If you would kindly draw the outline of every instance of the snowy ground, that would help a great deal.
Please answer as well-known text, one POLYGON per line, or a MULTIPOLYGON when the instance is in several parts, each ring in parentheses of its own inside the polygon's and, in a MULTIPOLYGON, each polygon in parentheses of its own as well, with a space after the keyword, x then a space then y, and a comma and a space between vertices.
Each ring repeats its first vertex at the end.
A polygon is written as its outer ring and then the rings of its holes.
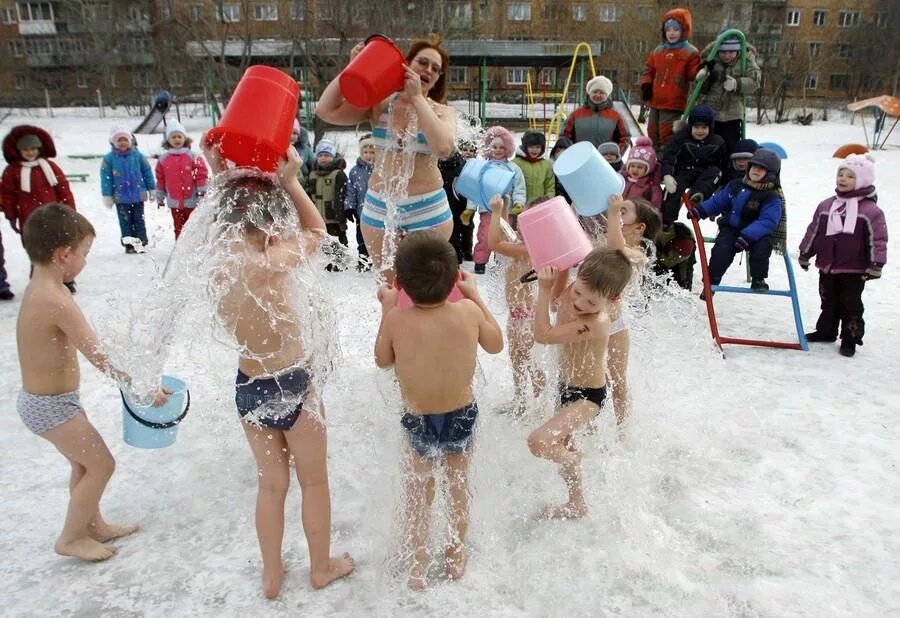
MULTIPOLYGON (((375 369, 371 351, 378 320, 372 278, 351 271, 326 275, 339 315, 343 360, 326 389, 335 550, 352 552, 359 566, 354 576, 316 593, 308 586, 308 558, 299 523, 297 490, 290 495, 285 550, 289 570, 280 599, 267 603, 259 592, 259 557, 253 523, 257 473, 235 414, 231 389, 235 359, 209 340, 207 325, 198 323, 193 340, 179 342, 165 369, 190 380, 194 402, 174 447, 158 451, 135 450, 121 441, 120 401, 112 384, 83 362, 82 401, 115 455, 119 466, 102 504, 111 521, 141 520, 143 532, 120 543, 117 558, 91 566, 54 555, 51 549, 66 508, 67 465, 48 443, 31 435, 16 417, 15 398, 19 385, 14 333, 18 300, 2 304, 0 455, 0 594, 2 615, 131 616, 393 615, 864 616, 900 615, 900 395, 892 384, 900 354, 896 260, 865 291, 867 337, 854 359, 839 357, 836 345, 815 345, 809 353, 729 346, 724 360, 710 347, 704 306, 692 295, 674 293, 653 303, 653 312, 632 324, 635 415, 625 443, 616 441, 608 418, 587 442, 586 479, 592 513, 583 522, 536 522, 531 516, 544 502, 562 499, 562 486, 552 466, 529 456, 525 440, 541 413, 516 422, 493 413, 512 393, 506 356, 482 357, 479 390, 482 416, 473 468, 472 554, 466 577, 455 584, 438 579, 425 595, 408 592, 387 570, 396 547, 392 522, 398 494, 400 429, 388 375, 375 369)), ((119 245, 116 218, 99 200, 98 160, 72 159, 68 155, 104 153, 112 120, 68 112, 53 118, 9 117, 0 124, 0 134, 22 121, 42 125, 53 133, 64 171, 90 173, 89 182, 72 184, 80 211, 90 218, 99 232, 76 298, 100 332, 121 317, 114 309, 126 301, 139 312, 143 296, 158 278, 174 243, 168 213, 147 207, 152 244, 146 255, 125 255, 119 245)), ((829 157, 838 144, 862 141, 861 128, 839 121, 811 125, 751 126, 751 138, 782 143, 790 154, 782 173, 788 202, 790 245, 795 251, 814 206, 832 191, 836 161, 829 157)), ((789 340, 796 336, 787 299, 720 294, 715 302, 723 334, 789 340)), ((899 135, 887 151, 876 153, 880 202, 893 232, 900 230, 899 135)), ((6 222, 2 226, 12 289, 19 295, 27 283, 28 261, 6 222)), ((803 316, 808 330, 818 314, 817 276, 797 270, 803 316)), ((497 277, 486 276, 483 287, 501 317, 497 277)), ((160 136, 139 136, 142 152, 158 153, 160 136)), ((772 287, 785 285, 783 264, 773 258, 772 287)), ((744 268, 735 264, 725 281, 740 284, 744 268)), ((335 135, 343 150, 353 152, 354 136, 335 135)), ((185 120, 195 138, 205 126, 201 118, 185 120)))

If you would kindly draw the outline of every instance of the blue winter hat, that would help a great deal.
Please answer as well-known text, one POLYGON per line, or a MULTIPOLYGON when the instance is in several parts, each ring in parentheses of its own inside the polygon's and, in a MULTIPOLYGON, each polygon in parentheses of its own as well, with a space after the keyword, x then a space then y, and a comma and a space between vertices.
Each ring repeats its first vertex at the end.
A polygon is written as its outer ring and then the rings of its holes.
POLYGON ((315 155, 317 156, 321 154, 327 154, 333 157, 337 156, 336 155, 336 149, 333 143, 329 140, 323 139, 318 144, 315 149, 315 155))
POLYGON ((675 29, 682 33, 683 30, 682 25, 678 20, 670 18, 664 22, 663 27, 663 31, 670 29, 675 29))
POLYGON ((712 128, 714 124, 715 112, 709 106, 703 105, 697 105, 691 111, 688 118, 688 126, 692 127, 698 124, 703 124, 712 128))
POLYGON ((747 138, 738 140, 730 157, 732 159, 748 159, 752 158, 754 153, 758 150, 759 146, 755 140, 747 138))
POLYGON ((741 46, 740 39, 736 35, 732 35, 722 41, 718 48, 718 52, 719 51, 731 52, 729 51, 740 52, 741 50, 741 46))

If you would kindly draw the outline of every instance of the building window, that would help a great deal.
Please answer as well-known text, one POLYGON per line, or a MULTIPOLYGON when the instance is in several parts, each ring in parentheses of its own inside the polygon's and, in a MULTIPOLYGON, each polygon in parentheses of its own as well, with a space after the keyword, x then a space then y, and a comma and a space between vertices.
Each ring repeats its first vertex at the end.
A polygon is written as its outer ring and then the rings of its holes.
POLYGON ((450 85, 456 85, 465 84, 468 82, 467 75, 467 68, 462 66, 450 66, 448 74, 448 81, 450 85))
POLYGON ((275 4, 268 3, 266 4, 258 4, 254 5, 254 17, 255 21, 278 21, 278 6, 275 4))
POLYGON ((785 53, 788 57, 793 58, 796 53, 796 42, 792 41, 787 41, 789 42, 785 42, 785 53))
POLYGON ((614 48, 614 41, 611 39, 599 39, 596 43, 599 49, 600 53, 606 53, 611 52, 614 48))
POLYGON ((571 12, 572 20, 578 22, 583 22, 587 20, 588 14, 588 9, 587 5, 583 4, 575 4, 571 6, 571 12))
POLYGON ((368 21, 368 3, 353 3, 350 8, 350 19, 353 24, 361 24, 368 21))
POLYGON ((888 14, 885 12, 876 12, 875 15, 875 26, 879 28, 886 28, 888 21, 888 14))
POLYGON ((531 2, 517 2, 515 3, 510 3, 507 7, 507 19, 510 21, 531 21, 531 2))
POLYGON ((635 41, 634 42, 634 48, 636 52, 641 53, 647 53, 649 46, 648 42, 644 39, 640 39, 635 41))
POLYGON ((640 71, 632 71, 631 74, 631 85, 632 85, 636 86, 640 84, 640 81, 642 76, 642 72, 640 71))
POLYGON ((22 40, 17 39, 7 40, 7 46, 8 52, 11 57, 22 57, 24 54, 24 48, 22 40))
POLYGON ((2 24, 9 25, 17 23, 17 14, 16 7, 14 6, 12 7, 3 7, 0 11, 0 16, 2 16, 2 24))
POLYGON ((617 84, 618 70, 613 68, 601 68, 599 74, 608 78, 613 84, 617 84))
POLYGON ((838 48, 838 55, 837 53, 838 58, 845 60, 852 58, 852 49, 851 45, 847 44, 840 44, 838 48))
POLYGON ((128 18, 130 22, 137 22, 144 21, 148 19, 147 15, 144 14, 140 7, 133 6, 128 9, 128 18))
POLYGON ((556 70, 552 68, 542 68, 538 75, 538 79, 539 85, 544 86, 553 86, 556 82, 556 70))
POLYGON ((14 75, 14 86, 16 90, 25 90, 27 85, 26 77, 23 75, 14 75))
POLYGON ((883 81, 882 77, 873 75, 865 75, 862 80, 862 89, 869 92, 874 91, 879 91, 879 92, 883 90, 883 81))
POLYGON ((452 2, 448 4, 450 23, 456 27, 470 27, 472 20, 472 8, 470 2, 452 2))
POLYGON ((822 43, 818 42, 810 42, 808 48, 809 46, 809 56, 812 58, 817 58, 820 54, 822 47, 822 43))
POLYGON ((786 22, 788 26, 799 26, 800 20, 801 10, 789 10, 787 13, 787 20, 786 22))
POLYGON ((654 7, 646 6, 638 6, 638 21, 648 21, 654 19, 655 11, 654 7))
POLYGON ((811 73, 806 76, 804 87, 808 90, 816 90, 818 83, 818 77, 817 73, 811 73))
POLYGON ((301 0, 293 1, 291 5, 290 16, 291 20, 296 21, 303 21, 305 18, 305 10, 306 12, 305 2, 301 0))
POLYGON ((235 23, 240 21, 240 4, 228 3, 230 4, 223 4, 216 8, 217 18, 218 21, 226 23, 235 23))
POLYGON ((83 89, 88 87, 88 82, 87 75, 81 71, 76 72, 76 84, 77 88, 83 89))
POLYGON ((839 14, 839 27, 855 27, 859 25, 860 19, 860 11, 841 11, 839 14))
POLYGON ((615 22, 620 21, 622 12, 617 5, 601 5, 599 8, 599 20, 602 22, 615 22))
POLYGON ((318 21, 330 21, 334 19, 334 8, 332 4, 328 2, 316 2, 316 17, 318 21))
POLYGON ((168 81, 170 85, 178 87, 182 86, 182 75, 180 71, 170 71, 168 77, 168 81))
POLYGON ((526 67, 512 67, 507 69, 507 85, 522 85, 526 84, 529 69, 526 67))
POLYGON ((191 4, 193 5, 188 5, 187 9, 188 19, 193 22, 201 21, 202 17, 202 12, 203 6, 196 4, 191 4))
POLYGON ((147 71, 134 71, 132 74, 132 78, 133 86, 137 88, 148 87, 150 86, 150 79, 149 75, 147 71))
POLYGON ((823 10, 813 10, 813 24, 820 27, 825 25, 826 19, 827 11, 823 10))
POLYGON ((831 90, 842 90, 844 91, 849 90, 850 83, 850 79, 849 75, 845 74, 831 74, 829 82, 831 90))
POLYGON ((19 2, 16 6, 18 10, 18 19, 20 22, 25 21, 38 21, 53 20, 53 10, 50 2, 31 2, 23 3, 19 2))
POLYGON ((161 20, 165 21, 171 19, 172 16, 170 7, 167 5, 163 5, 160 10, 160 14, 161 20))
POLYGON ((760 55, 764 57, 773 57, 777 55, 778 47, 778 42, 774 40, 762 40, 757 43, 757 49, 760 55))

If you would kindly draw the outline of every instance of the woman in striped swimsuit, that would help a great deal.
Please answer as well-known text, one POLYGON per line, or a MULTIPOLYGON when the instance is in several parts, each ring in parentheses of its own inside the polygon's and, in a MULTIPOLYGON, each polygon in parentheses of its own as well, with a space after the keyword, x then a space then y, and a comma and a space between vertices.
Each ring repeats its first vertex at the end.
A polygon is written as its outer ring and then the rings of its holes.
MULTIPOLYGON (((396 229, 399 234, 423 230, 433 230, 449 239, 453 228, 452 215, 436 161, 450 157, 454 149, 456 133, 456 115, 454 109, 446 105, 446 75, 449 65, 448 55, 436 39, 414 41, 406 57, 406 79, 403 90, 367 110, 353 106, 342 96, 337 78, 327 86, 316 108, 316 114, 325 121, 338 125, 355 125, 368 120, 374 125, 373 136, 378 153, 360 218, 364 240, 377 271, 383 271, 388 281, 394 279, 390 264, 384 264, 383 256, 388 218, 393 216, 391 230, 396 229)), ((351 60, 360 52, 364 44, 360 43, 351 50, 351 60)))

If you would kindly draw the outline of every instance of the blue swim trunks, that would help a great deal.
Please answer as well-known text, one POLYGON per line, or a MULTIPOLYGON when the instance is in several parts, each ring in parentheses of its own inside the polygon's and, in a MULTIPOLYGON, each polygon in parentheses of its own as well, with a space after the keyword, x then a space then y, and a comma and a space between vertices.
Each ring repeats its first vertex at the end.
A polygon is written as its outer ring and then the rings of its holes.
POLYGON ((299 419, 309 386, 310 378, 309 372, 301 368, 295 368, 273 377, 252 379, 238 369, 236 383, 235 404, 241 417, 252 424, 285 431, 290 430, 299 419))
POLYGON ((407 413, 401 418, 401 423, 408 433, 411 445, 419 455, 425 458, 436 458, 444 454, 458 454, 464 452, 471 441, 478 413, 477 403, 473 402, 466 406, 450 412, 436 414, 416 415, 407 413))

